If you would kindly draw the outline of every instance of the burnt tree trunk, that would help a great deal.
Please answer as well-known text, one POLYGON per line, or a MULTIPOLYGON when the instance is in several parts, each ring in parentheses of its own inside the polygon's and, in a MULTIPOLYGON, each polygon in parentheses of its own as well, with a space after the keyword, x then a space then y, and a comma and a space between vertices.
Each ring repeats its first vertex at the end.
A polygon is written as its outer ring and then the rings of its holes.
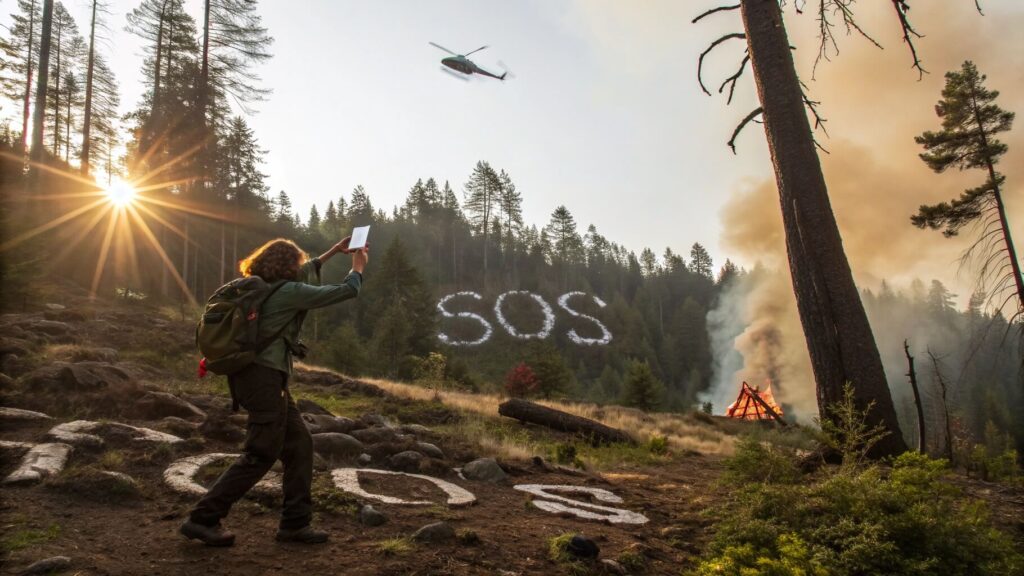
POLYGON ((848 382, 854 385, 858 406, 864 410, 871 401, 875 403, 868 416, 870 424, 881 424, 890 432, 873 450, 873 455, 891 455, 906 450, 879 353, 848 263, 831 206, 804 105, 803 93, 796 72, 778 0, 741 0, 741 7, 753 72, 763 112, 763 122, 775 171, 783 218, 789 263, 798 308, 815 377, 819 411, 826 416, 826 408, 842 399, 844 385, 848 382))
POLYGON ((510 399, 500 405, 498 411, 500 415, 516 419, 525 422, 537 424, 556 430, 588 436, 594 443, 636 442, 627 433, 592 420, 543 406, 535 403, 520 399, 510 399))
POLYGON ((918 452, 925 453, 925 425, 922 400, 920 395, 915 367, 914 357, 910 354, 908 341, 904 340, 904 349, 908 364, 908 376, 911 386, 917 413, 918 425, 918 444, 917 448, 918 452))

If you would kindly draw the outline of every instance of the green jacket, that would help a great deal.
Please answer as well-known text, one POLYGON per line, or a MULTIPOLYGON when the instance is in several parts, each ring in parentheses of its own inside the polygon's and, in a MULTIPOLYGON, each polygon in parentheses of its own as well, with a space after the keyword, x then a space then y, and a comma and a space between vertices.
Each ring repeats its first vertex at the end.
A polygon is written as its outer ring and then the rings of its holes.
POLYGON ((260 338, 270 338, 284 327, 281 336, 264 349, 254 362, 290 374, 292 370, 292 356, 285 340, 292 344, 297 343, 302 326, 301 312, 313 309, 325 307, 357 296, 362 283, 362 275, 357 272, 350 272, 341 284, 318 285, 321 262, 317 257, 306 262, 301 268, 297 281, 284 283, 263 305, 259 325, 260 338))

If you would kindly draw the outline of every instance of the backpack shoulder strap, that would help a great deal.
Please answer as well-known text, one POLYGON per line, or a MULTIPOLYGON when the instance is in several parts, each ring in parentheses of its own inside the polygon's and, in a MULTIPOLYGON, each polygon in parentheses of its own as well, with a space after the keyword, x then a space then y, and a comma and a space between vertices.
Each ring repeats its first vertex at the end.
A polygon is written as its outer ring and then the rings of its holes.
MULTIPOLYGON (((282 336, 283 332, 289 325, 292 322, 290 321, 285 324, 271 336, 257 343, 255 350, 257 354, 261 353, 275 341, 282 336)), ((265 302, 285 284, 289 281, 285 280, 281 280, 272 284, 270 290, 260 303, 261 308, 265 302)), ((305 312, 301 312, 298 314, 302 314, 305 312)))

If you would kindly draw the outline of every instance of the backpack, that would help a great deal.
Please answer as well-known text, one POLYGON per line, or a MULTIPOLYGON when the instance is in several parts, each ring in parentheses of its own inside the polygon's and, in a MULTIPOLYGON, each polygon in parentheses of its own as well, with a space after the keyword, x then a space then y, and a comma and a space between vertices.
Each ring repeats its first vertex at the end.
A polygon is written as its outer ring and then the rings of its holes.
POLYGON ((231 375, 250 365, 262 351, 279 337, 288 324, 271 337, 260 340, 259 335, 259 320, 262 304, 287 281, 268 283, 258 276, 250 276, 236 279, 216 290, 207 302, 204 312, 196 328, 196 343, 199 350, 205 357, 201 364, 204 369, 220 375, 231 375))

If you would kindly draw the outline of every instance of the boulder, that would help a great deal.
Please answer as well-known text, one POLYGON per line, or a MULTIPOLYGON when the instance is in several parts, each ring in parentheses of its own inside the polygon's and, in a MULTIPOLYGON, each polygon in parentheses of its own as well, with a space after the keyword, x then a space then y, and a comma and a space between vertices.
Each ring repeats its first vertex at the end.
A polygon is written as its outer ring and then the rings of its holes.
POLYGON ((21 339, 6 337, 0 337, 0 356, 12 354, 22 357, 29 355, 32 347, 31 343, 21 339))
POLYGON ((596 559, 600 553, 600 549, 596 543, 591 539, 578 534, 573 536, 566 546, 566 552, 570 555, 577 558, 587 560, 596 559))
POLYGON ((343 433, 332 432, 328 433, 320 433, 312 435, 314 450, 316 453, 330 460, 341 459, 341 460, 354 458, 363 453, 364 447, 358 439, 343 433))
POLYGON ((393 428, 387 427, 375 427, 351 431, 351 435, 365 444, 374 444, 395 441, 397 434, 393 428))
POLYGON ((72 328, 67 323, 59 321, 39 319, 30 319, 17 323, 18 326, 27 332, 32 333, 40 333, 52 336, 64 336, 72 332, 72 328))
POLYGON ((311 433, 315 434, 332 432, 347 433, 351 432, 355 426, 355 422, 351 419, 344 417, 337 417, 321 414, 303 413, 302 417, 311 433))
POLYGON ((14 382, 13 378, 4 373, 0 372, 0 388, 8 388, 12 386, 14 382))
POLYGON ((400 427, 403 433, 418 435, 418 436, 431 435, 432 431, 425 426, 417 424, 405 424, 400 427))
POLYGON ((434 444, 423 442, 416 442, 415 446, 416 446, 415 450, 429 457, 443 460, 445 457, 444 453, 434 444))
POLYGON ((367 465, 371 463, 373 459, 371 455, 366 453, 361 453, 357 459, 357 462, 361 465, 367 465))
POLYGON ((372 506, 367 504, 361 507, 359 514, 359 521, 364 525, 373 527, 382 525, 387 522, 387 517, 382 513, 373 508, 372 506))
POLYGON ((190 436, 199 429, 199 425, 176 416, 168 416, 160 420, 160 428, 178 436, 185 437, 190 436))
POLYGON ((508 476, 494 458, 481 458, 468 463, 462 469, 462 473, 465 479, 495 483, 503 482, 508 476))
POLYGON ((8 407, 0 407, 0 421, 10 422, 11 421, 41 421, 53 419, 44 413, 34 411, 8 407))
POLYGON ((48 303, 43 305, 47 310, 54 311, 61 311, 66 309, 66 306, 60 304, 54 303, 48 303))
POLYGON ((146 393, 133 404, 133 413, 138 418, 146 420, 155 420, 171 416, 182 418, 187 420, 202 421, 207 416, 203 411, 187 401, 167 392, 151 391, 146 393))
POLYGON ((54 574, 59 572, 66 571, 71 565, 72 561, 70 557, 66 556, 56 556, 40 560, 30 565, 19 574, 26 576, 33 575, 54 574))
POLYGON ((607 573, 619 576, 626 576, 628 573, 624 567, 617 561, 610 559, 602 559, 600 563, 607 573))
POLYGON ((417 451, 407 450, 393 455, 387 461, 388 465, 391 469, 406 472, 415 472, 419 470, 420 463, 424 456, 417 451))
POLYGON ((26 382, 30 388, 50 389, 61 392, 70 391, 91 391, 105 388, 114 384, 120 384, 131 380, 130 375, 116 365, 98 362, 81 362, 77 363, 55 362, 49 365, 39 368, 24 377, 26 382))
POLYGON ((364 428, 379 427, 390 428, 391 426, 387 419, 383 415, 372 413, 362 414, 358 420, 358 428, 364 428))
POLYGON ((413 534, 412 539, 417 542, 434 543, 439 543, 451 541, 457 537, 454 528, 448 523, 443 521, 426 525, 419 529, 413 534))
POLYGON ((302 398, 297 401, 297 407, 302 414, 317 414, 329 416, 333 416, 332 413, 315 402, 308 399, 302 398))

